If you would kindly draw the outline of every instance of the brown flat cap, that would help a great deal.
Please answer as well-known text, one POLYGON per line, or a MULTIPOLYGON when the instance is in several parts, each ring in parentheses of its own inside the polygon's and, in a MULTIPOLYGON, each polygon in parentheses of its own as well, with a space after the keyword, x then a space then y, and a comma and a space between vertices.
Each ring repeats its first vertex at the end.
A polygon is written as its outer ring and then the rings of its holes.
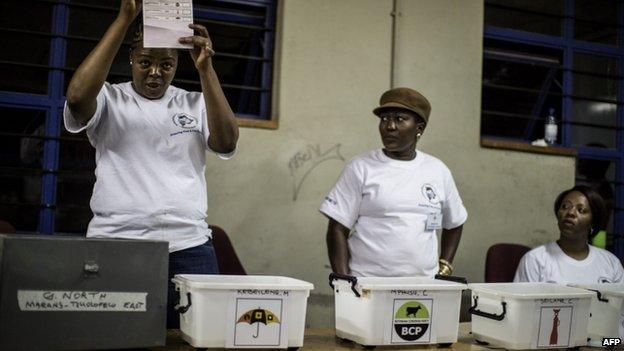
POLYGON ((420 93, 412 89, 403 87, 400 87, 389 90, 382 94, 380 101, 380 106, 374 109, 373 113, 378 116, 384 110, 390 108, 399 108, 408 110, 413 112, 420 116, 427 124, 430 115, 431 107, 427 99, 420 93))

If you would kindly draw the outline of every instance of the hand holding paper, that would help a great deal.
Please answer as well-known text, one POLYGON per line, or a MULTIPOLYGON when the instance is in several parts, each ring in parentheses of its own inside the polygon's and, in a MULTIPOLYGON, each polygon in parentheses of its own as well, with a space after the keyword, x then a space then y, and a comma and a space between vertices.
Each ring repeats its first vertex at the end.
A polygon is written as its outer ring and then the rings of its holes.
POLYGON ((190 53, 195 65, 198 70, 204 70, 210 68, 212 63, 210 58, 216 53, 212 48, 212 44, 207 30, 204 26, 197 24, 189 24, 189 28, 193 29, 199 34, 193 36, 180 38, 179 42, 183 44, 189 44, 193 46, 193 48, 190 53))

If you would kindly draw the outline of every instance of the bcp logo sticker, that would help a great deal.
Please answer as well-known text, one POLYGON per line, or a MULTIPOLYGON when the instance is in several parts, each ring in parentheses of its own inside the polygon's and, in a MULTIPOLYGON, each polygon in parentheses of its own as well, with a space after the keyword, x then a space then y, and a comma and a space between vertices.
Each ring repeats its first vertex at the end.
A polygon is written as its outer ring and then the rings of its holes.
POLYGON ((617 346, 622 345, 622 340, 619 338, 603 338, 602 345, 604 347, 613 347, 617 346))
POLYGON ((433 301, 429 299, 408 300, 402 299, 394 299, 393 322, 393 327, 391 343, 426 343, 430 342, 431 335, 432 309, 433 301))

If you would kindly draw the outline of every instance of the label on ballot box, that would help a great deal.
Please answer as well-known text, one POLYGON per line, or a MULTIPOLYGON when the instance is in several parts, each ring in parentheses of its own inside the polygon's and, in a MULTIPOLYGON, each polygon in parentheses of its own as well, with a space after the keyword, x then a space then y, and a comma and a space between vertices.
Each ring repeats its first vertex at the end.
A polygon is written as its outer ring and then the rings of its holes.
POLYGON ((430 296, 426 290, 392 290, 389 298, 391 304, 388 308, 388 314, 386 318, 384 337, 384 342, 388 344, 428 344, 436 342, 436 338, 435 331, 433 327, 434 317, 433 311, 434 311, 435 300, 433 296, 430 296))
POLYGON ((19 307, 21 311, 64 311, 87 312, 145 312, 147 307, 146 302, 147 292, 114 292, 92 291, 57 291, 35 290, 18 290, 17 295, 19 307))
POLYGON ((431 328, 433 304, 433 299, 421 299, 417 300, 407 299, 394 299, 394 308, 393 325, 391 337, 391 343, 430 343, 431 337, 431 328))
POLYGON ((537 320, 535 324, 537 330, 536 332, 537 336, 534 347, 536 348, 571 347, 571 333, 574 321, 573 317, 578 299, 562 298, 548 298, 536 300, 536 313, 534 314, 537 320))
POLYGON ((288 348, 287 308, 290 297, 290 291, 274 289, 240 289, 233 292, 235 296, 231 301, 228 310, 226 338, 226 348, 288 348))

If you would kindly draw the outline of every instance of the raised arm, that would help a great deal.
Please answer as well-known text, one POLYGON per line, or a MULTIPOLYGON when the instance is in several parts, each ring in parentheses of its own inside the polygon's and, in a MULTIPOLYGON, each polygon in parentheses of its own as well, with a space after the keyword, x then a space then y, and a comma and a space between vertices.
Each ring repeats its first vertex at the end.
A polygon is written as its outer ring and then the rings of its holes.
POLYGON ((122 0, 117 18, 113 21, 100 41, 87 57, 80 65, 74 74, 69 84, 66 94, 67 104, 73 116, 83 124, 87 123, 95 113, 97 105, 96 98, 103 85, 108 74, 113 61, 122 43, 128 28, 139 12, 141 7, 141 0, 122 0))
POLYGON ((199 74, 204 98, 207 110, 207 120, 210 133, 208 141, 208 145, 212 151, 223 153, 228 153, 233 151, 236 147, 239 134, 238 127, 234 114, 224 94, 215 71, 212 64, 212 57, 214 53, 207 29, 203 26, 196 24, 190 24, 189 27, 195 30, 198 35, 188 37, 180 38, 180 43, 189 44, 193 44, 194 48, 191 51, 191 56, 197 69, 199 74))

